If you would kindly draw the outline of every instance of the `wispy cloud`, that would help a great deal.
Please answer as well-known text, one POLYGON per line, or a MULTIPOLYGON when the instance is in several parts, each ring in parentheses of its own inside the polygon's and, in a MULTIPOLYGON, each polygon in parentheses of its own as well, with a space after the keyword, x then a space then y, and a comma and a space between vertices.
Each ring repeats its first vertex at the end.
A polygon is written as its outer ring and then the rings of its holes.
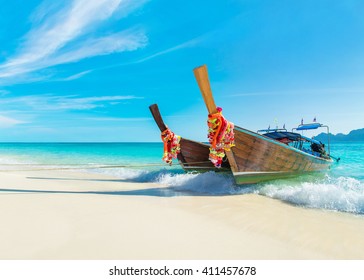
POLYGON ((65 2, 68 3, 60 8, 60 4, 54 5, 41 5, 32 17, 33 27, 23 38, 23 43, 19 48, 17 53, 0 66, 0 78, 7 78, 25 74, 56 65, 78 61, 85 58, 119 52, 136 50, 146 45, 147 39, 143 31, 139 29, 134 28, 115 33, 112 33, 106 36, 94 37, 90 35, 101 23, 111 18, 116 14, 124 16, 148 1, 144 0, 74 0, 65 2), (82 38, 82 42, 78 41, 82 38))
POLYGON ((0 116, 0 126, 1 128, 10 127, 20 124, 26 123, 27 122, 23 121, 8 117, 1 115, 0 116))
POLYGON ((113 34, 108 36, 96 38, 91 38, 74 45, 71 50, 67 50, 61 53, 56 56, 50 57, 47 61, 43 66, 49 66, 71 62, 75 62, 85 58, 96 56, 105 55, 112 53, 122 52, 127 51, 133 51, 145 46, 147 41, 147 39, 143 32, 143 31, 134 28, 125 31, 113 34))
POLYGON ((198 37, 183 43, 167 49, 156 53, 144 58, 133 62, 133 64, 141 63, 166 54, 182 49, 195 46, 197 44, 203 39, 203 36, 199 37, 198 37))
POLYGON ((107 105, 115 105, 122 101, 134 99, 139 99, 143 98, 130 95, 120 96, 101 96, 91 97, 65 96, 47 95, 35 95, 0 99, 0 105, 6 105, 7 109, 11 109, 13 107, 18 109, 20 105, 25 110, 30 108, 39 111, 56 111, 79 110, 88 110, 93 109, 99 107, 104 107, 107 105))
POLYGON ((257 92, 253 92, 239 93, 227 95, 225 96, 232 97, 239 97, 260 96, 272 96, 285 95, 283 96, 290 95, 312 95, 321 94, 319 95, 325 94, 329 95, 340 94, 362 94, 364 91, 364 89, 358 88, 325 88, 321 89, 317 89, 287 90, 277 91, 257 92))
POLYGON ((226 32, 224 28, 220 28, 218 29, 214 29, 209 31, 194 38, 174 46, 161 51, 157 52, 146 57, 132 62, 127 64, 136 64, 144 62, 155 58, 164 55, 180 50, 188 48, 197 46, 198 45, 209 45, 213 44, 213 40, 217 40, 216 39, 221 37, 220 33, 222 32, 226 32))
POLYGON ((92 70, 89 70, 85 71, 72 75, 62 79, 58 79, 57 81, 70 81, 78 79, 92 72, 92 70))
POLYGON ((122 118, 104 117, 97 117, 93 118, 86 118, 86 120, 98 121, 105 122, 125 122, 125 121, 140 122, 149 121, 153 119, 151 118, 147 118, 143 117, 137 118, 122 118))
POLYGON ((109 69, 112 68, 129 65, 142 63, 144 62, 155 58, 172 52, 187 48, 192 47, 198 44, 204 40, 209 34, 210 33, 203 35, 187 41, 185 42, 161 51, 155 53, 143 58, 134 61, 123 63, 116 64, 96 69, 95 70, 109 69))

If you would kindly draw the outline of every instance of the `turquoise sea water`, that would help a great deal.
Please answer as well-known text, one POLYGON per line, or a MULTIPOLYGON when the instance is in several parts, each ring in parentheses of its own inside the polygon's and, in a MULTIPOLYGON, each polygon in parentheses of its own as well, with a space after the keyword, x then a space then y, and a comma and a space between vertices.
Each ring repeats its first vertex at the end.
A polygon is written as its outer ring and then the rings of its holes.
POLYGON ((364 143, 347 143, 333 144, 331 148, 331 154, 337 157, 341 157, 341 161, 326 172, 307 175, 293 179, 277 181, 242 187, 236 186, 231 175, 211 172, 201 174, 189 173, 184 173, 177 163, 170 167, 161 161, 162 143, 0 143, 0 170, 14 170, 52 168, 66 168, 78 170, 80 168, 88 172, 111 175, 122 180, 141 182, 153 182, 169 188, 160 190, 159 194, 168 196, 189 195, 243 195, 247 193, 256 193, 284 201, 292 204, 310 208, 319 208, 360 214, 364 214, 364 143), (103 166, 119 166, 114 168, 102 168, 103 166))

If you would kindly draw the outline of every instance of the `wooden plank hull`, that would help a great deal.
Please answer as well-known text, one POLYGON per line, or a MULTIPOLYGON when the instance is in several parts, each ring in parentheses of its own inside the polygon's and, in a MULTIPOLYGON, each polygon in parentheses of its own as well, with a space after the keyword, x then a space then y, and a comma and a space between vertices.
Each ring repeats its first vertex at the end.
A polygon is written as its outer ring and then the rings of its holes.
MULTIPOLYGON (((259 134, 236 126, 234 130, 235 136, 235 146, 231 150, 226 152, 227 157, 236 182, 238 184, 248 184, 300 175, 304 173, 318 171, 327 169, 333 161, 329 159, 320 158, 309 154, 259 134)), ((206 64, 194 69, 194 74, 202 95, 209 114, 213 114, 217 112, 217 108, 212 93, 209 82, 206 64)))
POLYGON ((230 167, 227 160, 222 164, 222 168, 219 169, 214 166, 209 159, 209 146, 203 143, 190 140, 185 138, 181 138, 180 145, 181 150, 177 157, 182 168, 187 171, 195 171, 199 172, 214 171, 230 171, 230 167))
MULTIPOLYGON (((180 145, 180 153, 176 156, 182 168, 187 171, 195 171, 199 172, 212 171, 230 171, 229 163, 226 159, 223 163, 220 169, 216 168, 209 159, 209 146, 206 144, 184 138, 181 138, 180 145)), ((149 107, 153 117, 161 132, 167 129, 167 127, 164 122, 162 118, 157 104, 154 104, 149 107)))
POLYGON ((236 146, 232 148, 230 158, 234 159, 235 165, 231 164, 232 171, 237 184, 251 184, 265 181, 291 177, 300 175, 309 172, 319 171, 328 169, 333 161, 331 159, 327 159, 314 156, 274 140, 251 131, 238 127, 234 128, 235 138, 235 142, 236 146))

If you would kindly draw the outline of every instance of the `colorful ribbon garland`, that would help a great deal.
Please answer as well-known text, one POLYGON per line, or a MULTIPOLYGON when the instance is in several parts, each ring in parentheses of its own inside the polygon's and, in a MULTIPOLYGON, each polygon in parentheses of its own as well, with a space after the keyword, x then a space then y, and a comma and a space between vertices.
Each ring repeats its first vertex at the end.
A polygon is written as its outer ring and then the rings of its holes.
POLYGON ((208 135, 209 143, 211 144, 210 149, 209 160, 216 166, 214 167, 220 168, 224 157, 225 157, 225 151, 230 151, 231 147, 235 146, 234 141, 234 124, 226 120, 222 114, 222 108, 217 107, 217 113, 211 114, 208 115, 208 135))
POLYGON ((177 156, 180 152, 180 143, 181 137, 177 135, 175 135, 168 127, 166 130, 161 133, 161 138, 164 144, 164 153, 162 159, 162 160, 166 162, 167 164, 172 165, 172 160, 173 158, 177 158, 177 156))

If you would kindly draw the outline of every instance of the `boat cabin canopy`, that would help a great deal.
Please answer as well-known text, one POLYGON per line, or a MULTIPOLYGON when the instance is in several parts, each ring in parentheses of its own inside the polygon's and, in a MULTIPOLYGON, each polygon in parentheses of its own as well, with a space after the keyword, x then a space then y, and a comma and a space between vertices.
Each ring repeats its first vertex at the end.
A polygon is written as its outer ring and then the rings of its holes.
POLYGON ((284 128, 277 128, 273 129, 269 128, 256 131, 264 136, 277 141, 284 144, 289 145, 300 150, 319 157, 330 158, 330 150, 329 127, 319 123, 311 123, 305 124, 301 123, 297 128, 293 128, 291 133, 284 128), (304 130, 311 130, 320 128, 327 127, 328 143, 328 153, 326 153, 324 144, 312 138, 307 137, 301 134, 304 130), (305 146, 304 143, 309 143, 309 147, 305 146), (293 132, 295 130, 301 133, 293 132))
POLYGON ((276 131, 272 132, 264 133, 263 135, 272 139, 277 140, 283 139, 285 138, 289 140, 291 141, 289 142, 296 141, 301 141, 302 136, 298 133, 289 132, 285 131, 276 131))
POLYGON ((309 124, 302 124, 298 126, 298 127, 294 129, 297 130, 309 130, 316 129, 320 127, 326 127, 319 123, 311 123, 309 124))
MULTIPOLYGON (((328 145, 328 156, 330 156, 330 136, 329 127, 320 123, 311 123, 305 124, 301 123, 297 128, 293 128, 292 131, 293 132, 294 130, 298 131, 311 130, 321 128, 325 128, 327 129, 328 145)), ((308 138, 312 143, 316 144, 321 145, 322 143, 316 140, 308 138)), ((303 138, 307 138, 308 137, 302 136, 303 138)))
MULTIPOLYGON (((302 151, 319 157, 329 158, 329 153, 327 156, 325 149, 325 145, 319 141, 305 136, 299 133, 295 132, 289 132, 285 129, 280 129, 273 129, 257 130, 264 136, 282 143, 289 145, 302 151), (304 143, 309 143, 309 147, 305 146, 304 147, 304 143)), ((315 129, 324 126, 318 123, 314 123, 312 124, 303 124, 298 127, 300 128, 293 128, 301 131, 304 130, 315 129)))

